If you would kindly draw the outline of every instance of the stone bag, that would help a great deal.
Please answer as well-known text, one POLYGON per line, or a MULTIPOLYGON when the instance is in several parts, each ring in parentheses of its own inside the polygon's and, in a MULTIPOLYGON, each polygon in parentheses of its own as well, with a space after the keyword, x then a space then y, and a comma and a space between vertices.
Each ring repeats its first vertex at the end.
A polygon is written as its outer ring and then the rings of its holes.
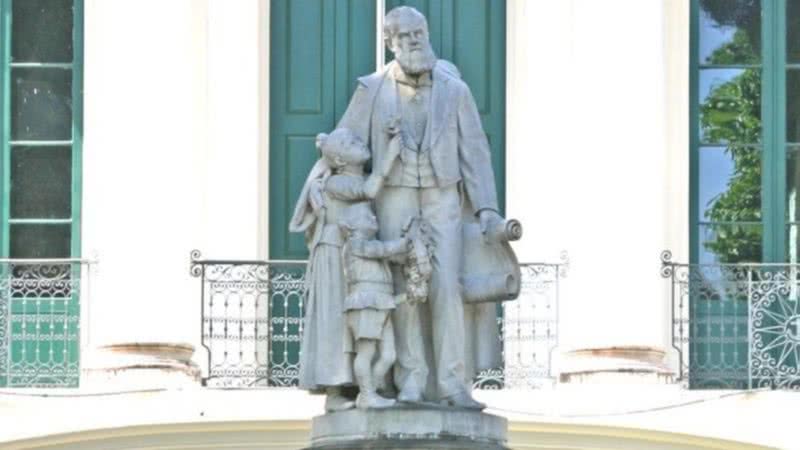
POLYGON ((479 223, 475 221, 465 221, 463 225, 463 240, 464 250, 461 275, 463 301, 468 304, 509 301, 515 299, 519 296, 521 288, 521 273, 517 258, 509 242, 519 240, 522 235, 522 227, 520 222, 514 219, 509 219, 497 223, 487 231, 485 237, 481 232, 479 223))

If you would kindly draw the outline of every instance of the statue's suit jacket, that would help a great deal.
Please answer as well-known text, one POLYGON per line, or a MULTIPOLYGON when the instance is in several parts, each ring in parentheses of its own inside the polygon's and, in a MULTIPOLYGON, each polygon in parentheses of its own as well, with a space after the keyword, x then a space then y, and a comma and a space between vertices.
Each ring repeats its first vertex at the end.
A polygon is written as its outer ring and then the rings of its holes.
MULTIPOLYGON (((432 74, 431 108, 421 149, 429 151, 437 185, 442 187, 461 182, 472 208, 465 208, 463 222, 476 222, 475 213, 483 209, 498 210, 494 175, 491 163, 489 146, 472 94, 453 64, 444 60, 438 60, 432 74)), ((372 153, 372 167, 379 167, 388 147, 389 138, 386 132, 386 125, 390 119, 399 115, 396 82, 393 75, 397 63, 393 61, 382 70, 358 79, 358 85, 349 105, 338 126, 349 128, 368 145, 372 153)), ((495 303, 485 303, 474 305, 464 305, 466 373, 468 381, 480 370, 496 367, 500 364, 500 354, 495 303)), ((391 171, 385 185, 400 185, 399 170, 391 171)))
MULTIPOLYGON (((477 108, 468 86, 461 80, 458 71, 453 64, 443 60, 438 60, 432 72, 433 87, 427 127, 421 150, 429 150, 437 186, 446 187, 463 180, 463 185, 475 212, 485 209, 498 210, 494 176, 491 164, 489 144, 483 129, 477 108)), ((344 115, 338 125, 352 130, 368 145, 372 153, 372 167, 380 167, 390 140, 385 128, 391 118, 399 116, 399 100, 397 96, 396 82, 393 75, 397 62, 392 61, 384 69, 358 79, 358 86, 344 115)), ((401 185, 400 170, 392 170, 386 181, 386 186, 401 185)))

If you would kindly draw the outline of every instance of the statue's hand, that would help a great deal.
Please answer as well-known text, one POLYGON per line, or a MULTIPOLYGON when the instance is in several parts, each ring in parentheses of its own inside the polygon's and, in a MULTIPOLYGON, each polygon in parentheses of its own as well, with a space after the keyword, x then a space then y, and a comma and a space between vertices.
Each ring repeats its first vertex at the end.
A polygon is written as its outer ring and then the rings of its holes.
POLYGON ((400 153, 401 148, 404 144, 403 139, 401 134, 396 134, 390 141, 385 156, 386 160, 390 161, 394 161, 400 153))
POLYGON ((378 173, 384 176, 388 176, 396 159, 399 156, 403 142, 402 133, 398 133, 391 138, 384 154, 381 165, 378 169, 378 173))
POLYGON ((485 235, 495 224, 503 221, 503 219, 496 211, 489 209, 485 209, 480 212, 479 218, 481 234, 485 235))
POLYGON ((413 250, 413 243, 412 239, 408 236, 405 236, 401 238, 404 241, 403 246, 403 251, 405 252, 409 252, 413 250))
POLYGON ((400 134, 400 125, 401 121, 399 115, 388 120, 385 127, 386 132, 390 138, 394 138, 400 134))
POLYGON ((382 182, 381 175, 373 173, 366 180, 364 184, 364 192, 366 196, 370 199, 374 199, 377 195, 380 190, 382 182))

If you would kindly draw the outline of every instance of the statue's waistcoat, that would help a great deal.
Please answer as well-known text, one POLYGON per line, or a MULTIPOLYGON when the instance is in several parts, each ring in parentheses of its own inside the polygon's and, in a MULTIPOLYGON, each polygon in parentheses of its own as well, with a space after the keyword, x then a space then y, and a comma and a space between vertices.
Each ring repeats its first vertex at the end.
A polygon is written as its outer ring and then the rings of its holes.
MULTIPOLYGON (((488 141, 483 131, 480 116, 469 89, 452 63, 439 59, 432 71, 429 107, 423 135, 419 145, 419 152, 402 154, 400 159, 405 158, 405 166, 410 172, 393 167, 384 183, 388 186, 426 186, 447 187, 462 181, 473 212, 483 209, 498 210, 494 176, 491 164, 488 141), (416 183, 403 176, 417 174, 416 183)), ((359 79, 359 84, 347 109, 338 126, 348 128, 368 144, 372 154, 372 167, 382 167, 390 137, 385 129, 394 118, 402 117, 394 72, 398 63, 392 61, 384 69, 359 79)))
MULTIPOLYGON (((386 186, 449 186, 460 180, 457 134, 457 122, 453 105, 458 104, 463 82, 445 69, 439 61, 432 72, 429 100, 421 99, 428 104, 421 140, 417 134, 418 152, 401 154, 404 167, 397 163, 387 178, 386 186)), ((398 94, 398 81, 394 75, 398 69, 396 62, 392 62, 383 70, 359 79, 359 87, 350 106, 358 111, 351 117, 344 117, 339 125, 353 129, 357 134, 368 142, 372 152, 373 166, 379 166, 388 145, 386 126, 393 117, 400 117, 406 124, 407 129, 414 131, 419 127, 409 121, 418 120, 416 112, 409 114, 398 94)))
POLYGON ((416 80, 405 76, 398 68, 394 72, 399 114, 401 121, 401 129, 405 136, 404 143, 399 156, 399 163, 395 164, 389 175, 389 185, 397 185, 407 187, 433 187, 437 186, 430 155, 430 148, 422 145, 426 142, 425 137, 430 131, 430 107, 432 84, 430 73, 423 74, 416 80), (399 179, 399 184, 391 183, 399 179))

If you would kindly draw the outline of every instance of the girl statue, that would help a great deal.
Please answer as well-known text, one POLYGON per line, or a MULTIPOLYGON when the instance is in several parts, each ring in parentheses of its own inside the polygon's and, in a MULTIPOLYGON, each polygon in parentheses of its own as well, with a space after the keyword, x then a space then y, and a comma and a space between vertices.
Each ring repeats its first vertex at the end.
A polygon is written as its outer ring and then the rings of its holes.
POLYGON ((366 145, 347 128, 336 129, 328 135, 323 133, 317 136, 316 145, 323 155, 312 169, 302 190, 289 227, 291 232, 304 232, 310 254, 306 276, 307 294, 303 340, 301 344, 299 387, 313 392, 326 394, 326 412, 354 408, 354 402, 344 395, 343 388, 356 385, 353 369, 353 354, 347 341, 344 310, 346 291, 342 253, 344 237, 339 225, 344 211, 351 204, 374 199, 400 150, 401 140, 396 126, 391 124, 387 131, 393 135, 391 150, 382 167, 376 168, 369 177, 365 176, 364 165, 370 158, 370 152, 366 145))

